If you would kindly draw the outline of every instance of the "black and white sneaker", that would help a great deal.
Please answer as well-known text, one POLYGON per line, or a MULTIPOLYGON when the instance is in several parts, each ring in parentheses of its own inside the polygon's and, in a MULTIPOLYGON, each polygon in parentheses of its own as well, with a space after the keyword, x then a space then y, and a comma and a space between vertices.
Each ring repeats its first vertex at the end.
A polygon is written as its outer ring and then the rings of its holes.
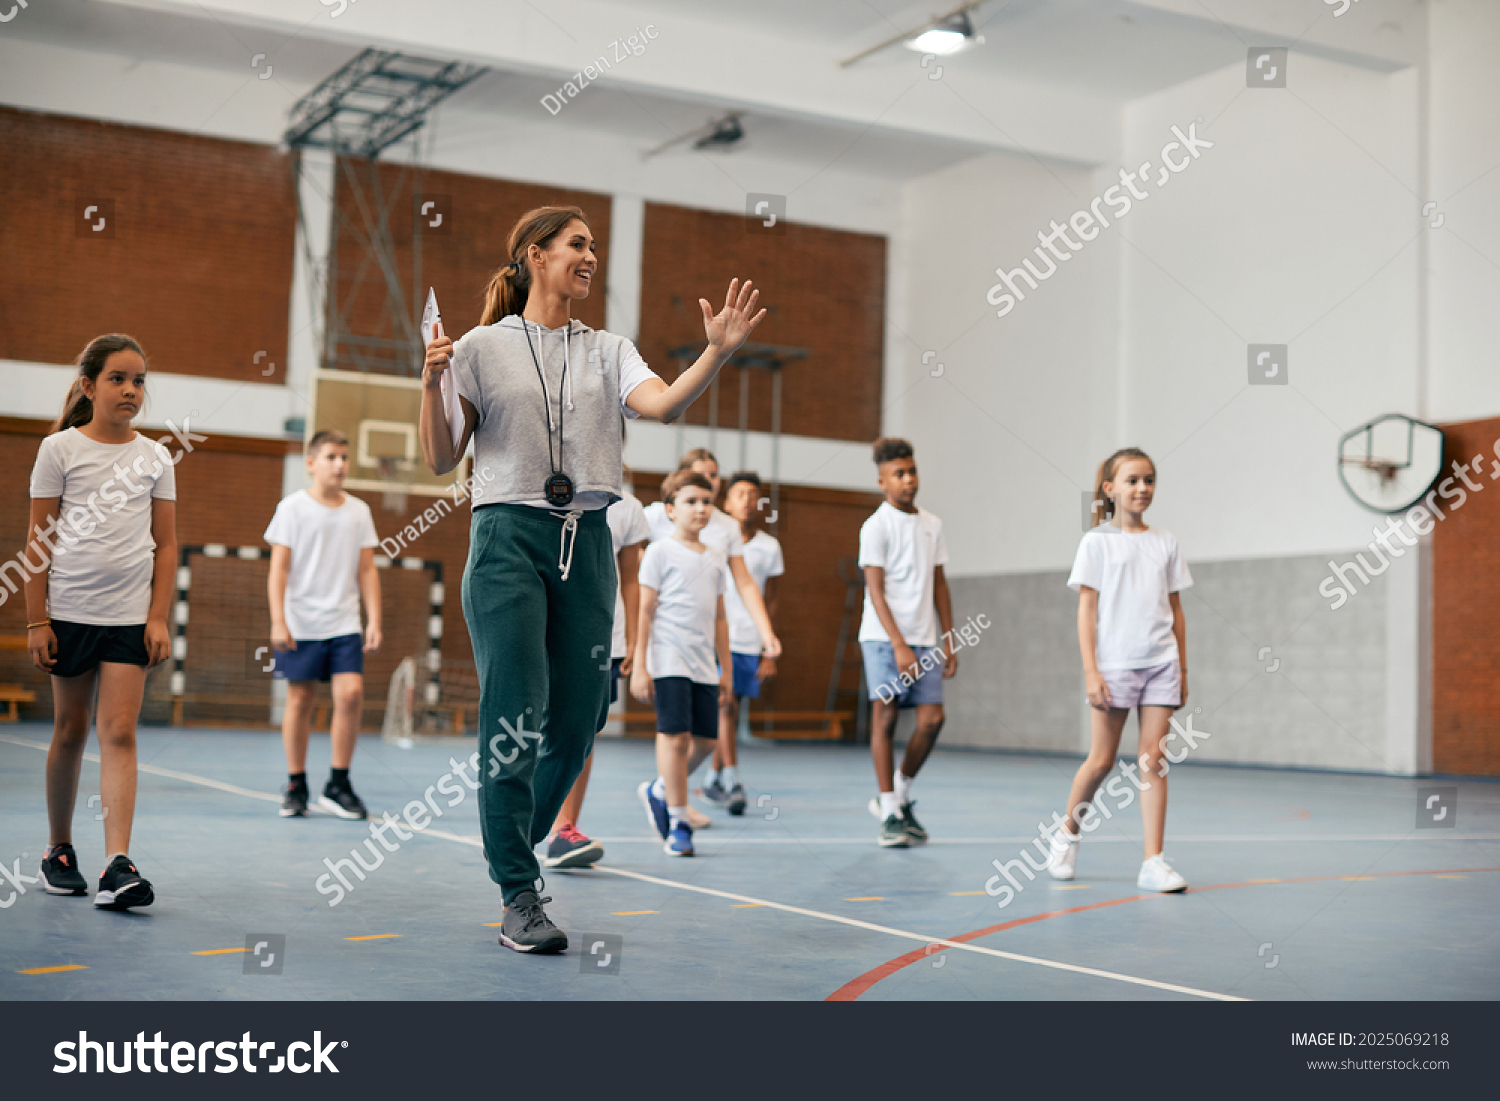
POLYGON ((539 897, 536 891, 528 889, 522 891, 505 909, 499 943, 518 952, 541 954, 556 954, 566 950, 568 943, 566 935, 553 924, 544 912, 542 904, 553 900, 539 897))
POLYGON ((321 809, 345 819, 366 819, 368 815, 366 807, 353 790, 351 785, 335 785, 331 780, 326 784, 317 804, 321 809))
POLYGON ((40 876, 46 892, 51 894, 80 896, 87 894, 86 880, 78 870, 77 856, 71 843, 60 843, 46 849, 40 866, 40 876))
POLYGON ((283 790, 283 800, 279 812, 281 817, 302 817, 307 815, 309 795, 309 791, 305 783, 295 784, 289 781, 283 790))
POLYGON ((114 858, 101 876, 98 890, 95 897, 95 907, 119 910, 150 905, 155 900, 152 885, 142 876, 127 856, 119 855, 114 858))
POLYGON ((742 784, 736 783, 730 791, 725 806, 731 816, 742 816, 746 810, 747 798, 742 784))
POLYGON ((572 868, 589 867, 598 862, 604 855, 603 846, 580 832, 572 823, 565 822, 550 840, 543 863, 548 868, 572 868))

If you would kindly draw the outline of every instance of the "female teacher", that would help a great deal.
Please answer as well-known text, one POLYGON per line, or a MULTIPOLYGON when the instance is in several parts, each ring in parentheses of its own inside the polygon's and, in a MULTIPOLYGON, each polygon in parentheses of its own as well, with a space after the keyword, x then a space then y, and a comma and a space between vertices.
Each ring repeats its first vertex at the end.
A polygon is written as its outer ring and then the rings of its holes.
MULTIPOLYGON (((605 508, 621 494, 622 413, 671 423, 682 415, 766 314, 755 310, 759 292, 734 279, 718 315, 700 298, 708 347, 670 386, 649 369, 630 340, 571 320, 570 302, 587 297, 597 270, 594 239, 581 209, 545 206, 522 215, 509 234, 508 260, 489 281, 481 324, 455 342, 441 335, 426 346, 419 431, 424 457, 436 475, 451 471, 474 438, 476 467, 488 467, 486 481, 474 480, 469 554, 461 594, 480 683, 479 808, 490 877, 502 887, 505 910, 499 942, 520 952, 553 953, 567 949, 567 938, 547 917, 535 885, 540 869, 532 848, 546 835, 607 716, 616 572, 605 508), (456 446, 445 416, 440 390, 443 371, 451 370, 465 421, 456 446)), ((780 654, 779 641, 766 639, 769 656, 780 654)))

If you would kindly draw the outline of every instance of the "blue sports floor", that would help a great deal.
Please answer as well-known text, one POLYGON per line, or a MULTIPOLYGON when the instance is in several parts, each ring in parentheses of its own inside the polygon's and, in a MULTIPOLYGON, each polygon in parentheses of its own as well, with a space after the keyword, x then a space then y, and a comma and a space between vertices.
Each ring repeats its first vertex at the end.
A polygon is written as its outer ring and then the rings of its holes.
MULTIPOLYGON (((864 747, 758 744, 741 752, 751 806, 742 819, 712 808, 693 859, 667 857, 650 833, 634 787, 654 772, 651 743, 601 740, 581 827, 608 850, 598 869, 548 875, 549 914, 573 941, 562 957, 526 958, 497 945, 500 895, 483 870, 473 792, 461 801, 404 842, 337 903, 314 884, 369 834, 367 824, 328 817, 278 818, 281 751, 276 733, 147 728, 140 731, 140 787, 132 857, 155 885, 156 905, 126 914, 96 911, 90 898, 50 897, 30 882, 46 840, 42 771, 50 727, 20 723, 0 732, 0 999, 946 999, 1496 999, 1500 988, 1500 784, 1191 766, 1173 768, 1166 852, 1192 886, 1183 896, 1143 896, 1134 885, 1141 857, 1139 808, 1121 809, 1084 842, 1073 884, 1011 871, 1021 890, 1001 909, 994 860, 1013 861, 1064 797, 1076 760, 938 750, 912 791, 932 842, 922 849, 880 850, 866 804, 875 787, 864 747), (1455 787, 1453 827, 1416 828, 1420 787, 1455 787), (284 936, 279 962, 265 970, 245 945, 284 936)), ((371 811, 398 814, 472 752, 470 740, 399 747, 363 737, 351 777, 371 811)), ((97 807, 98 767, 92 744, 81 783, 74 837, 92 892, 104 854, 97 807)), ((328 764, 327 735, 313 736, 308 777, 319 784, 328 764)))

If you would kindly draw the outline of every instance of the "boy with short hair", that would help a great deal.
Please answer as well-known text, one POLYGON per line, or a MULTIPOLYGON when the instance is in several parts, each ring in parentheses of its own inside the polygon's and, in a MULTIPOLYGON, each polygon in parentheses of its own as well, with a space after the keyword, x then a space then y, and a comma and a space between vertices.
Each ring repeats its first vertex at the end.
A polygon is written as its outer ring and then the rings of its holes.
POLYGON ((942 568, 948 557, 940 519, 915 504, 919 483, 911 445, 901 438, 880 438, 874 442, 873 455, 885 501, 861 527, 859 562, 865 573, 866 590, 859 636, 872 705, 871 747, 880 794, 870 802, 870 810, 882 823, 878 844, 886 848, 926 843, 928 835, 915 818, 910 790, 944 723, 942 680, 956 674, 957 654, 939 647, 939 620, 943 637, 952 631, 951 599, 942 568), (893 773, 893 741, 898 709, 916 707, 918 725, 907 746, 900 770, 893 773))
POLYGON ((714 750, 720 703, 732 694, 732 666, 724 601, 725 557, 700 539, 713 510, 713 487, 707 478, 690 470, 673 473, 664 483, 662 498, 674 525, 673 536, 648 545, 639 569, 640 610, 630 692, 643 703, 656 703, 658 778, 640 783, 637 792, 652 826, 664 840, 664 852, 677 857, 694 855, 687 803, 687 776, 714 750))
MULTIPOLYGON (((740 702, 759 697, 761 686, 776 674, 776 660, 764 654, 756 623, 735 588, 726 586, 725 604, 733 669, 733 694, 720 710, 718 743, 702 791, 707 801, 726 808, 731 815, 743 815, 747 800, 738 772, 737 741, 740 702)), ((786 572, 780 542, 763 529, 760 505, 764 491, 759 475, 751 471, 737 471, 728 479, 723 513, 738 525, 744 565, 762 596, 768 621, 774 617, 777 579, 786 572)))
POLYGON ((368 811, 351 786, 349 771, 358 736, 363 702, 363 653, 378 650, 381 640, 381 599, 374 549, 379 543, 368 504, 342 491, 349 464, 349 440, 336 430, 323 430, 311 437, 305 461, 312 485, 281 500, 263 538, 272 545, 268 589, 276 676, 289 681, 282 731, 289 776, 280 812, 283 817, 307 815, 306 753, 317 682, 332 682, 331 774, 318 802, 322 809, 345 819, 366 819, 368 811), (360 632, 361 596, 368 621, 360 632))

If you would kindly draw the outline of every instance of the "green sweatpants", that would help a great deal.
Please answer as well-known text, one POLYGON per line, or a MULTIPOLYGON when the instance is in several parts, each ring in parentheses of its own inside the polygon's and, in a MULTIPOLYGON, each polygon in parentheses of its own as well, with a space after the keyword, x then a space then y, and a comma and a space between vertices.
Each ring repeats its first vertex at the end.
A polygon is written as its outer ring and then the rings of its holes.
POLYGON ((472 517, 470 550, 462 585, 462 602, 475 657, 480 690, 479 765, 478 776, 481 829, 490 877, 500 885, 507 905, 521 890, 532 889, 541 869, 532 848, 545 837, 592 748, 594 736, 604 725, 609 705, 610 650, 617 580, 611 538, 603 509, 582 512, 575 532, 564 537, 564 520, 542 508, 505 504, 476 509, 472 517), (559 562, 571 552, 571 567, 566 581, 559 562))

